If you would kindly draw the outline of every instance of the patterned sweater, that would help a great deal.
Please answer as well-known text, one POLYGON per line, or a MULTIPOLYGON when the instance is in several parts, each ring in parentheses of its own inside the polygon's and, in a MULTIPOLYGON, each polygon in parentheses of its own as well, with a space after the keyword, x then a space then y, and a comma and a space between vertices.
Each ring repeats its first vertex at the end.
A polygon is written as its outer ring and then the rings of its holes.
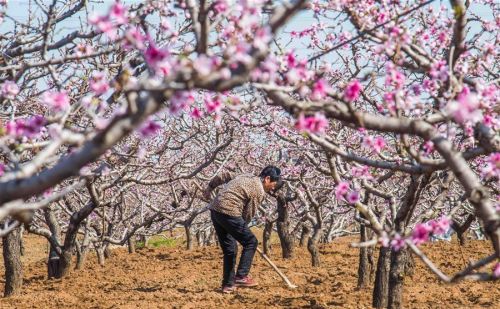
POLYGON ((231 216, 236 216, 243 217, 248 223, 256 212, 257 207, 261 204, 265 196, 265 192, 260 178, 251 174, 244 174, 234 177, 230 173, 226 172, 212 179, 208 186, 211 191, 221 184, 225 184, 210 205, 211 210, 231 216))

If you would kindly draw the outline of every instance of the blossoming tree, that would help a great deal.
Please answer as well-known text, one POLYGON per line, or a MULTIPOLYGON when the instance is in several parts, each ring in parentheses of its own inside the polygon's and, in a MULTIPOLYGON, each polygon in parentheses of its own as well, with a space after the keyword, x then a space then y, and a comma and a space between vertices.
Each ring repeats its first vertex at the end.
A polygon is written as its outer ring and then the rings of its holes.
MULTIPOLYGON (((277 137, 278 145, 296 160, 288 168, 290 185, 303 209, 293 220, 312 223, 313 233, 308 244, 315 263, 315 243, 321 238, 325 218, 333 226, 339 213, 350 213, 344 218, 361 226, 360 268, 368 246, 382 244, 377 277, 383 283, 390 272, 391 298, 382 290, 378 306, 401 307, 402 267, 410 249, 442 280, 450 283, 461 279, 490 280, 500 277, 500 225, 499 204, 500 153, 498 87, 498 12, 493 1, 453 1, 440 5, 434 1, 313 1, 149 0, 128 5, 116 0, 105 13, 94 13, 88 0, 61 1, 30 1, 27 20, 17 20, 9 14, 7 1, 0 1, 5 30, 2 34, 0 65, 0 218, 7 251, 19 249, 9 245, 19 240, 18 227, 23 223, 49 238, 55 254, 65 256, 57 241, 57 222, 67 224, 64 248, 71 251, 82 223, 92 226, 91 213, 111 226, 114 219, 125 225, 117 229, 93 228, 96 247, 103 251, 106 243, 124 243, 137 230, 162 219, 184 225, 188 236, 199 209, 193 208, 178 221, 157 206, 163 199, 152 195, 154 185, 175 195, 182 190, 193 204, 204 181, 218 172, 238 149, 231 146, 232 130, 246 150, 264 145, 261 141, 277 137), (466 228, 477 217, 492 246, 492 254, 451 276, 442 273, 417 246, 447 230, 450 224, 466 228), (148 208, 148 220, 137 220, 135 207, 141 195, 150 197, 140 205, 148 208), (55 216, 51 206, 66 200, 62 215, 55 216), (496 261, 491 272, 476 272, 480 267, 496 261), (78 30, 68 30, 68 22, 79 19, 78 30), (313 21, 305 26, 297 23, 296 15, 313 21), (266 134, 251 132, 263 126, 269 128, 266 134), (137 163, 135 159, 149 156, 149 163, 137 163), (80 206, 71 208, 80 195, 80 206), (389 273, 382 270, 390 260, 389 273), (178 117, 179 121, 170 123, 169 117, 178 117)), ((14 262, 7 268, 8 278, 19 276, 14 262)), ((234 158, 252 166, 242 155, 234 158)))

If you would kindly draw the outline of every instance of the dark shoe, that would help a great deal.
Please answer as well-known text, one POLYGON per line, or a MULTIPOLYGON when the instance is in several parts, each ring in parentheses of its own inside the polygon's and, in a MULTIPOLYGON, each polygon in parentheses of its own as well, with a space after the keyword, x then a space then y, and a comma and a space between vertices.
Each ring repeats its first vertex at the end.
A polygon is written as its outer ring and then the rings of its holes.
POLYGON ((232 286, 227 285, 229 286, 223 286, 222 289, 222 293, 226 294, 230 294, 236 291, 236 286, 232 285, 232 286))
POLYGON ((247 287, 253 287, 258 285, 258 283, 254 281, 251 277, 247 275, 248 276, 242 277, 236 277, 235 280, 235 284, 236 286, 247 287))

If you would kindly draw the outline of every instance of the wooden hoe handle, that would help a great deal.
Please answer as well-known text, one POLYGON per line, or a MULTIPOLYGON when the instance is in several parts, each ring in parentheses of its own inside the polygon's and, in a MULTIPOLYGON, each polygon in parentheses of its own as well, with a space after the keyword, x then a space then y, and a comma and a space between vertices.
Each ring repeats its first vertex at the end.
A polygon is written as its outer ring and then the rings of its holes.
POLYGON ((297 286, 290 282, 290 281, 278 268, 269 258, 269 257, 262 252, 258 247, 257 250, 259 253, 266 261, 278 274, 283 280, 287 285, 288 287, 292 289, 297 288, 297 286))

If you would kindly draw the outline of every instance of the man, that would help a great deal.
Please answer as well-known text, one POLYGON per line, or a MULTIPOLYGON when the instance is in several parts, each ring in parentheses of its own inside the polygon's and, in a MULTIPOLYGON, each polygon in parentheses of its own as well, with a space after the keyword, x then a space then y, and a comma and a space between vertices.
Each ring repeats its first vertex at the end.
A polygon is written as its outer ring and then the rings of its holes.
POLYGON ((223 272, 222 293, 232 293, 239 286, 248 287, 257 286, 256 282, 248 275, 258 243, 257 239, 248 226, 248 222, 254 217, 257 208, 263 200, 266 193, 273 191, 281 182, 281 170, 274 166, 266 166, 258 177, 251 174, 243 174, 233 178, 230 173, 225 173, 212 179, 204 193, 205 197, 209 198, 212 190, 221 185, 226 184, 219 192, 210 205, 211 218, 223 252, 223 272), (237 248, 237 240, 243 247, 238 267, 235 275, 234 269, 236 262, 237 248))

